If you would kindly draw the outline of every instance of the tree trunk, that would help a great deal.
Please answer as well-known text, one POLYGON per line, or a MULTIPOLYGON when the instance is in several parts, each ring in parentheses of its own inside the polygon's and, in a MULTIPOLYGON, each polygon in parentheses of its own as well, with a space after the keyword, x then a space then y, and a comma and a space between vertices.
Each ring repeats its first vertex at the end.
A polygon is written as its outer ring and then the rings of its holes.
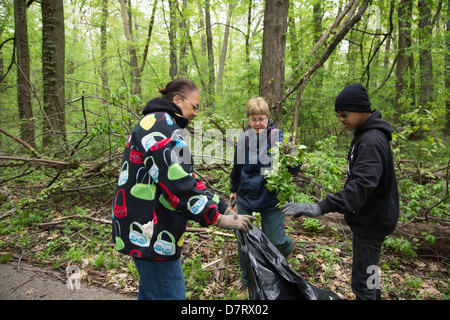
POLYGON ((427 103, 433 101, 433 66, 431 52, 431 35, 432 31, 431 18, 431 9, 428 1, 420 0, 418 1, 419 15, 419 36, 420 52, 419 56, 420 70, 420 91, 419 102, 420 106, 425 107, 427 103))
MULTIPOLYGON (((204 6, 203 6, 201 1, 200 0, 198 1, 199 21, 199 29, 203 30, 205 28, 204 13, 204 6)), ((202 32, 201 37, 201 51, 203 56, 205 56, 207 55, 206 42, 206 38, 204 34, 202 32)), ((206 70, 202 64, 202 70, 206 70)))
POLYGON ((188 51, 189 45, 189 33, 190 27, 188 17, 188 12, 187 8, 188 2, 187 0, 183 0, 183 13, 179 25, 180 32, 183 34, 180 40, 180 69, 179 73, 181 77, 188 77, 188 66, 189 62, 186 59, 188 51))
MULTIPOLYGON (((290 62, 290 66, 292 70, 296 70, 296 68, 300 62, 298 57, 301 56, 303 49, 301 45, 302 36, 297 28, 295 18, 296 20, 295 11, 295 7, 291 7, 289 11, 288 18, 288 38, 287 42, 289 43, 289 56, 291 57, 290 62), (300 40, 298 39, 300 35, 300 40)), ((300 25, 303 23, 300 21, 300 25)))
POLYGON ((49 134, 50 130, 54 134, 61 135, 66 141, 65 126, 65 45, 64 20, 64 13, 63 0, 41 0, 42 16, 42 45, 43 77, 43 89, 44 95, 43 99, 45 116, 47 121, 44 121, 44 126, 43 147, 51 145, 53 140, 49 134))
POLYGON ((389 69, 390 60, 389 56, 391 45, 391 36, 388 36, 386 40, 384 55, 384 58, 383 65, 385 69, 389 69))
POLYGON ((134 46, 134 41, 132 36, 131 21, 131 13, 129 14, 124 0, 120 0, 121 11, 121 15, 124 29, 125 36, 128 42, 128 48, 130 56, 130 60, 132 83, 132 87, 131 94, 138 95, 142 94, 141 93, 140 78, 137 55, 136 50, 134 46))
POLYGON ((282 105, 278 103, 281 99, 283 95, 285 63, 285 56, 287 21, 289 5, 289 0, 266 0, 264 14, 264 23, 262 53, 262 59, 260 73, 259 95, 265 98, 270 108, 270 114, 274 122, 275 126, 279 126, 282 118, 282 105))
POLYGON ((205 12, 206 34, 207 49, 208 61, 208 75, 209 77, 207 91, 207 115, 214 110, 215 81, 214 53, 213 50, 213 42, 211 26, 210 9, 210 0, 205 0, 205 12))
POLYGON ((233 3, 229 3, 228 6, 228 11, 227 20, 225 28, 223 41, 222 50, 219 66, 218 78, 217 85, 217 90, 219 94, 221 93, 222 89, 222 83, 225 64, 228 45, 229 32, 234 5, 233 3))
MULTIPOLYGON (((322 19, 323 13, 322 15, 321 1, 318 1, 314 4, 313 9, 313 18, 314 32, 313 37, 314 43, 315 43, 319 42, 322 35, 322 19)), ((314 86, 316 91, 320 94, 323 83, 323 71, 322 69, 318 69, 314 77, 314 86)))
MULTIPOLYGON (((445 41, 447 50, 445 54, 445 89, 447 94, 447 98, 450 93, 450 10, 447 10, 446 29, 446 37, 445 41)), ((446 98, 446 114, 445 131, 450 134, 450 99, 446 98)), ((450 0, 447 0, 447 8, 449 8, 450 4, 450 0)))
MULTIPOLYGON (((414 54, 410 53, 408 55, 408 62, 409 66, 408 73, 409 87, 407 91, 407 97, 411 99, 410 106, 414 107, 416 103, 416 84, 415 69, 415 65, 414 54)), ((407 44, 406 48, 413 48, 412 29, 412 23, 413 17, 412 13, 413 11, 414 1, 408 1, 407 4, 408 7, 406 11, 405 29, 406 31, 406 44, 407 44)))
POLYGON ((108 88, 109 84, 108 81, 107 58, 107 28, 108 6, 108 0, 102 0, 101 7, 102 10, 100 30, 100 44, 101 66, 101 71, 100 69, 102 84, 102 90, 104 98, 107 99, 108 97, 108 88))
POLYGON ((157 7, 157 4, 158 0, 155 0, 153 5, 151 18, 150 19, 145 46, 144 48, 141 66, 138 71, 139 77, 139 81, 141 81, 141 77, 142 73, 144 70, 148 54, 148 51, 152 35, 153 28, 155 20, 155 15, 157 7))
POLYGON ((409 59, 405 49, 408 47, 408 34, 410 33, 410 29, 408 29, 408 25, 407 18, 410 14, 408 12, 411 0, 401 0, 398 7, 398 52, 396 70, 396 96, 394 110, 394 122, 399 124, 401 114, 402 114, 406 99, 405 95, 407 95, 408 88, 407 77, 409 66, 409 59))
POLYGON ((21 131, 20 136, 22 140, 27 142, 35 148, 34 133, 34 124, 28 120, 33 118, 33 114, 31 102, 30 79, 30 59, 28 37, 27 27, 26 0, 14 0, 14 7, 15 31, 15 43, 17 50, 17 83, 18 103, 18 107, 21 131))
POLYGON ((350 81, 353 81, 349 79, 355 79, 355 72, 357 72, 357 48, 356 44, 358 35, 356 31, 352 30, 349 33, 348 49, 347 54, 347 62, 349 66, 347 76, 350 81))
POLYGON ((177 22, 177 16, 176 14, 178 5, 177 0, 169 0, 169 17, 170 15, 169 24, 169 33, 170 53, 169 57, 170 61, 170 65, 169 74, 172 80, 178 77, 177 53, 177 46, 176 42, 177 36, 177 30, 176 26, 177 22))
POLYGON ((245 37, 245 58, 247 69, 247 92, 249 96, 251 92, 251 88, 252 78, 250 75, 250 71, 251 67, 250 62, 250 39, 251 31, 252 11, 252 0, 249 0, 248 14, 247 17, 247 29, 245 37))
MULTIPOLYGON (((0 53, 0 79, 3 79, 4 75, 4 63, 3 54, 1 50, 0 53)), ((5 89, 5 85, 3 81, 1 82, 0 83, 0 93, 4 93, 5 89)))

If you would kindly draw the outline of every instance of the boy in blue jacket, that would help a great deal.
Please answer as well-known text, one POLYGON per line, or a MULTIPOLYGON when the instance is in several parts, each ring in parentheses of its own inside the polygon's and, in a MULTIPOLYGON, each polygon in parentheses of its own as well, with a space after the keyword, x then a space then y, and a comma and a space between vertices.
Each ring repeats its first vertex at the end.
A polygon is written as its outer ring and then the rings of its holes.
POLYGON ((343 214, 353 233, 353 248, 352 289, 357 299, 381 299, 380 281, 379 277, 378 266, 382 245, 386 236, 390 234, 395 230, 399 215, 399 201, 397 184, 391 148, 389 143, 392 139, 393 128, 389 123, 381 119, 381 114, 378 110, 372 111, 370 102, 366 89, 360 84, 350 84, 338 95, 335 101, 335 107, 336 115, 347 130, 355 132, 348 155, 348 173, 346 182, 342 190, 315 204, 295 203, 289 203, 283 206, 284 215, 317 217, 328 212, 338 212, 343 214))
MULTIPOLYGON (((269 118, 269 108, 266 102, 262 97, 250 99, 247 103, 246 112, 249 123, 249 129, 242 134, 238 140, 234 157, 234 164, 230 176, 230 202, 236 201, 238 215, 250 215, 254 212, 260 212, 262 230, 272 244, 286 257, 293 251, 293 241, 285 232, 283 211, 276 206, 279 202, 275 191, 270 191, 267 187, 264 172, 271 169, 274 161, 270 149, 276 147, 278 142, 283 142, 283 132, 275 128, 269 118)), ((245 265, 240 254, 240 261, 243 285, 247 285, 245 265)), ((300 168, 288 169, 294 171, 300 168)))

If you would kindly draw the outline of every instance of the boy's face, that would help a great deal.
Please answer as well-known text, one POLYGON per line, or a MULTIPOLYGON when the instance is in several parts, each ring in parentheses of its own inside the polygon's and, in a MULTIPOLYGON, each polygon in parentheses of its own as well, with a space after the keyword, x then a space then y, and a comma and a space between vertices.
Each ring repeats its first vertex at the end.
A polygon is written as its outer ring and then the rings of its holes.
POLYGON ((363 124, 363 123, 370 115, 370 113, 364 113, 345 111, 337 111, 335 116, 339 117, 339 120, 344 126, 348 131, 352 131, 356 129, 363 124))

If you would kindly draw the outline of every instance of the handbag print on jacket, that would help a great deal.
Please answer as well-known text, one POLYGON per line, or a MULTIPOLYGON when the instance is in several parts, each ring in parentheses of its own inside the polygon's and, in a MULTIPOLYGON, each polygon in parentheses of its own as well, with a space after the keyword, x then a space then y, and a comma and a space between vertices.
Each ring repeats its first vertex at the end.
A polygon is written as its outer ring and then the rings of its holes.
POLYGON ((147 171, 145 167, 141 167, 138 171, 136 177, 136 182, 138 182, 131 189, 130 193, 135 197, 142 199, 152 201, 150 200, 154 200, 156 191, 156 186, 152 184, 151 185, 151 180, 150 176, 149 171, 147 171), (144 175, 140 181, 139 179, 139 174, 144 171, 144 175), (149 182, 144 182, 147 181, 149 182))
POLYGON ((221 212, 225 211, 226 203, 207 189, 193 175, 192 157, 188 145, 185 141, 183 129, 188 122, 186 118, 180 116, 181 111, 175 104, 157 97, 148 103, 144 110, 144 116, 134 128, 126 144, 117 185, 112 204, 113 218, 112 239, 120 253, 149 260, 174 260, 180 258, 187 220, 194 220, 204 227, 214 223, 218 216, 220 207, 221 212))

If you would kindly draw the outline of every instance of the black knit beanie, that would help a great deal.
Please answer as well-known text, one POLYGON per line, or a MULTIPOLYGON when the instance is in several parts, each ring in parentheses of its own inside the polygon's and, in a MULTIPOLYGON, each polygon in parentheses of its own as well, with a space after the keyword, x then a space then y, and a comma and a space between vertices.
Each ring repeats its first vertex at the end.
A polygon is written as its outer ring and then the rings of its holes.
POLYGON ((360 84, 349 84, 340 92, 336 98, 335 103, 335 111, 348 111, 365 113, 366 112, 371 112, 371 103, 366 89, 360 84))

